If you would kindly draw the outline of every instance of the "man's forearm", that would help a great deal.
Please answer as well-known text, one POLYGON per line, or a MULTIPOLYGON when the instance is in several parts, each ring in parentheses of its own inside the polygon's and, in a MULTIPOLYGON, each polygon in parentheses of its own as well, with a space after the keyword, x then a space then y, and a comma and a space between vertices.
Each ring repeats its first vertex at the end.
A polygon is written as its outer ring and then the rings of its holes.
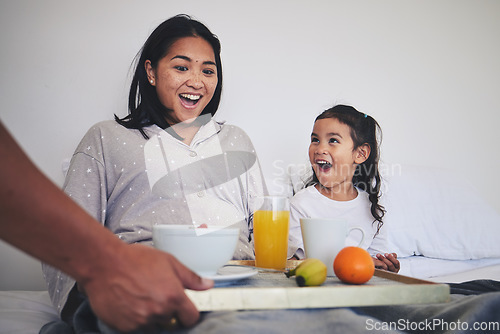
POLYGON ((0 217, 1 221, 0 238, 39 259, 64 271, 76 279, 85 279, 89 272, 88 265, 92 262, 94 272, 100 261, 105 262, 107 256, 115 254, 117 248, 122 247, 122 242, 109 231, 103 227, 68 197, 36 168, 0 122, 0 155, 2 159, 0 166, 0 217))

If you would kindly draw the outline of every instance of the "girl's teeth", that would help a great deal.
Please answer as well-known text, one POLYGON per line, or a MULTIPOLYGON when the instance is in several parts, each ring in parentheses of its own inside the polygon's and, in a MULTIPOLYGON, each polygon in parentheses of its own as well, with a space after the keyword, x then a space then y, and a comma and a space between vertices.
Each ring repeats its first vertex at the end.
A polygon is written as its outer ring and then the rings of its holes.
POLYGON ((324 161, 319 161, 315 162, 318 163, 316 164, 322 168, 326 168, 331 166, 332 165, 328 162, 324 161))

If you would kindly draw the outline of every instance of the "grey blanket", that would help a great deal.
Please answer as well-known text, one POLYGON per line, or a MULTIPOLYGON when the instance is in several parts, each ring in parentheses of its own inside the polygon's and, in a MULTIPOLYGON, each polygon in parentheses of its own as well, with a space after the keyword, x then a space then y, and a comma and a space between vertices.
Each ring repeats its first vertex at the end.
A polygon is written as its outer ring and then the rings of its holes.
MULTIPOLYGON (((500 282, 485 280, 455 284, 450 284, 451 292, 451 299, 448 303, 411 305, 359 307, 324 309, 211 312, 202 313, 200 322, 194 328, 178 330, 177 333, 203 334, 218 333, 303 333, 307 334, 326 333, 481 333, 500 333, 500 282)), ((85 325, 76 329, 76 333, 114 333, 96 320, 86 302, 76 316, 75 323, 85 325)), ((73 333, 64 331, 60 327, 55 331, 50 331, 51 326, 47 326, 41 333, 73 333)))
POLYGON ((203 314, 201 322, 194 328, 182 331, 182 333, 327 333, 477 333, 500 333, 500 292, 491 292, 472 296, 462 295, 452 295, 450 303, 434 304, 348 308, 304 310, 256 311, 235 312, 214 312, 203 314))

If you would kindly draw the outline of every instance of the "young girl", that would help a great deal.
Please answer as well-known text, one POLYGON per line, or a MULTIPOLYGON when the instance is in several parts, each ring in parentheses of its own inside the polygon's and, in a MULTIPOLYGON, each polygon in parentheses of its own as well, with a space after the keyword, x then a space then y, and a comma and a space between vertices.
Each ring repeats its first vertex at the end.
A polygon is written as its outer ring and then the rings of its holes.
MULTIPOLYGON (((358 111, 350 106, 338 105, 325 111, 316 118, 311 136, 311 142, 309 148, 309 157, 313 173, 312 179, 306 183, 306 188, 298 192, 291 200, 290 237, 289 255, 293 255, 299 259, 304 257, 303 245, 300 227, 300 217, 347 219, 350 227, 359 226, 365 231, 365 237, 361 247, 369 251, 377 268, 398 272, 400 266, 395 253, 386 253, 386 238, 383 227, 384 209, 379 203, 381 181, 378 170, 379 150, 376 131, 381 131, 378 123, 371 117, 358 111)), ((346 245, 358 245, 361 238, 354 230, 347 239, 346 245)))

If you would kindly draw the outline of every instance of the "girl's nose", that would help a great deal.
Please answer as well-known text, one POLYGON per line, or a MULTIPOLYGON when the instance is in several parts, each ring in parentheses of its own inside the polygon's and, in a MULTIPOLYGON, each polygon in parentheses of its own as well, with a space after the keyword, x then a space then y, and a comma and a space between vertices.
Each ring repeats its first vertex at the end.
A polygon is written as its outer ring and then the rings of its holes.
POLYGON ((329 153, 328 152, 325 145, 324 145, 321 144, 316 147, 316 154, 320 155, 325 154, 329 153))

